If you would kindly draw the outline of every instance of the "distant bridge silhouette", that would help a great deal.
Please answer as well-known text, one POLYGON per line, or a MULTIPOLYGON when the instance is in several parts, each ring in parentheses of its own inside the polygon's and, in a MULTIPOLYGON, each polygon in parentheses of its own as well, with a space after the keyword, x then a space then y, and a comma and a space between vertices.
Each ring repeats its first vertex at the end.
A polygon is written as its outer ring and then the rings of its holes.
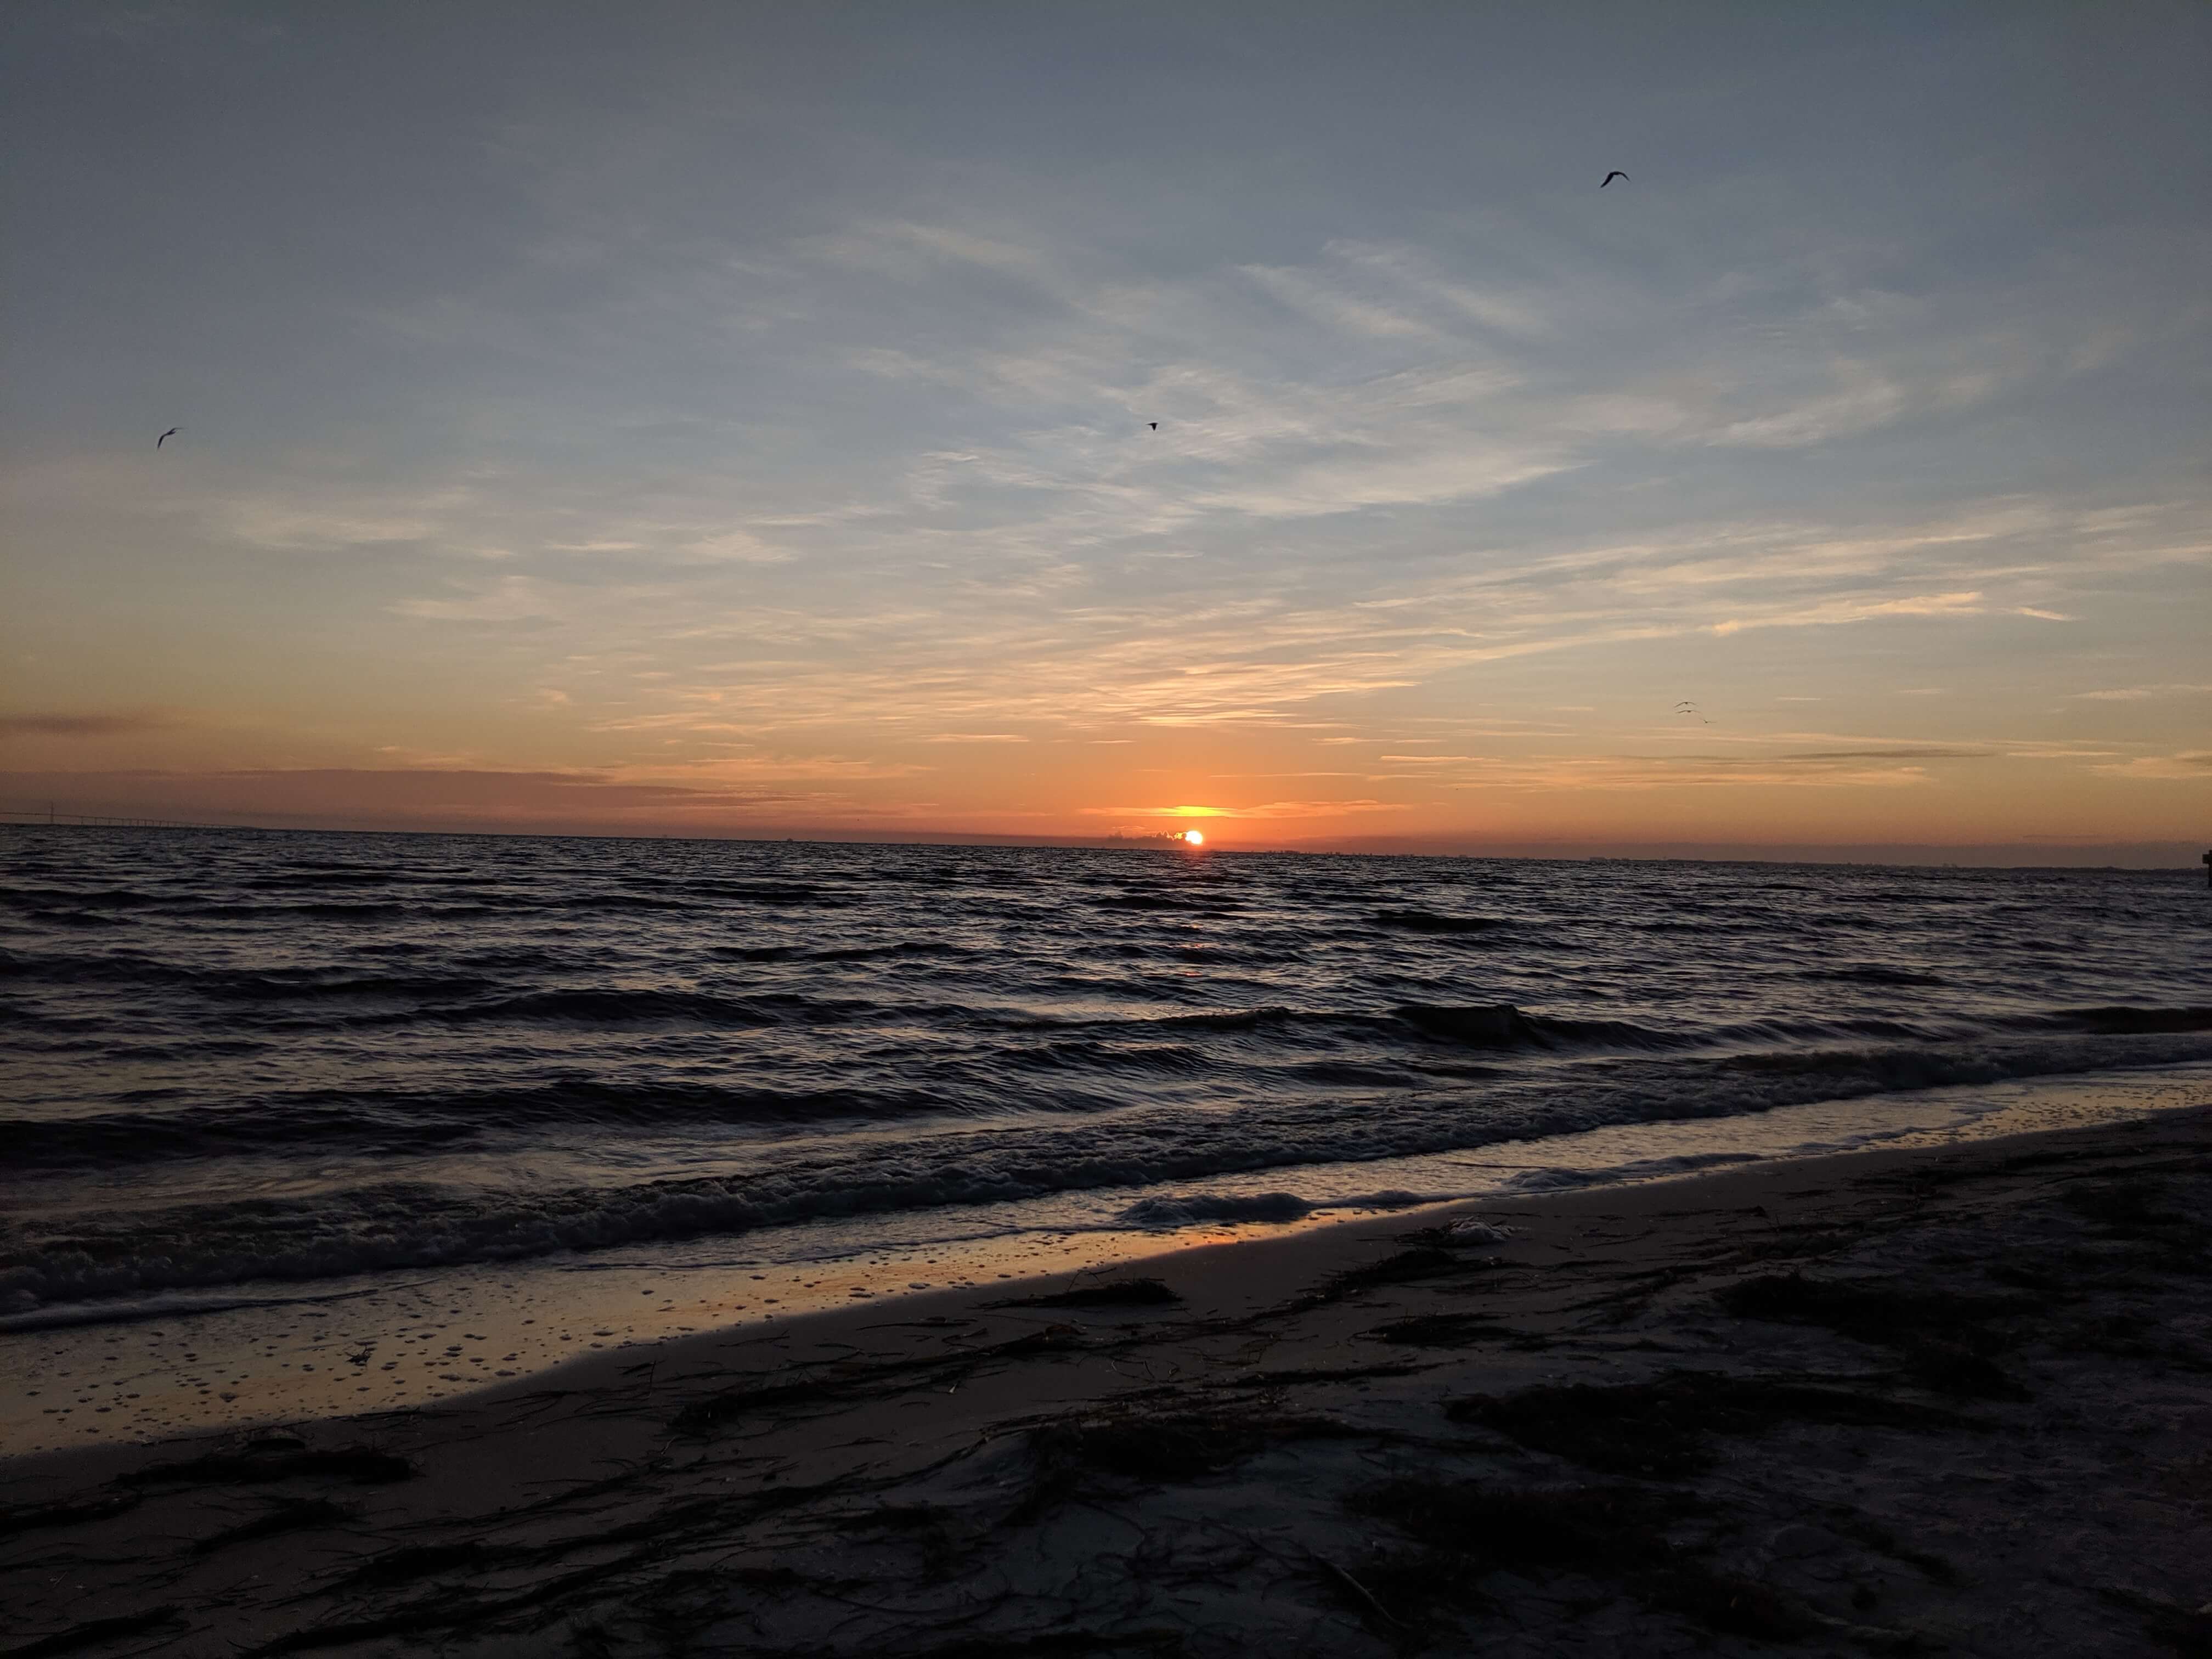
POLYGON ((87 827, 176 830, 191 829, 228 830, 255 830, 260 827, 246 823, 182 820, 99 814, 62 811, 51 803, 40 808, 0 808, 0 823, 42 827, 87 827))

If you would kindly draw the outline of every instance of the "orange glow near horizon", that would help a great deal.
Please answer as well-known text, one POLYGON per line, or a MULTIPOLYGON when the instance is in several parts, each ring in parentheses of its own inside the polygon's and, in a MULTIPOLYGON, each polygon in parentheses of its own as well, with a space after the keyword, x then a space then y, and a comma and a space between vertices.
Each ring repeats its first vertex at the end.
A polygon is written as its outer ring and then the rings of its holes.
POLYGON ((1194 847, 1204 845, 1205 837, 1201 832, 1195 830, 1185 831, 1182 838, 1189 845, 1194 847))

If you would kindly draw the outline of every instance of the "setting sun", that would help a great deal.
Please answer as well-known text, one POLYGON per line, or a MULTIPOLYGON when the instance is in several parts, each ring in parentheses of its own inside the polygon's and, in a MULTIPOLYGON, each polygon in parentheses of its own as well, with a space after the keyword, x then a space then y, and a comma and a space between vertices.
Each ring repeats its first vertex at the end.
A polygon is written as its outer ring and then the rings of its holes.
POLYGON ((1193 830, 1183 833, 1182 839, 1190 846, 1199 846, 1203 844, 1205 838, 1201 832, 1193 830))

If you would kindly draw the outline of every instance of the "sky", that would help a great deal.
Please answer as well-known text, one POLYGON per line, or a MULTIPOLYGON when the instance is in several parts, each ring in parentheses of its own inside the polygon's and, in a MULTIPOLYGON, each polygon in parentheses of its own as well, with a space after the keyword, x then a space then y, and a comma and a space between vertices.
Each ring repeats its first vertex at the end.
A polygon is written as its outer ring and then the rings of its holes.
POLYGON ((2212 814, 2212 9, 2192 2, 2098 5, 842 4, 18 3, 2 15, 5 330, 0 356, 0 807, 288 825, 877 839, 1139 840, 1197 828, 1217 847, 1479 852, 1802 851, 2005 862, 2194 862, 2212 814))

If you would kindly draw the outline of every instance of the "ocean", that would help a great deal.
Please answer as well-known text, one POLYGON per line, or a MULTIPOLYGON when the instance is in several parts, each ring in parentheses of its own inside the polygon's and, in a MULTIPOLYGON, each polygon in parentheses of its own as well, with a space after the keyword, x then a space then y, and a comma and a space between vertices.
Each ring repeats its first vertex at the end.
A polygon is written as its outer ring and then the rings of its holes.
POLYGON ((2212 907, 2199 872, 1504 860, 543 837, 12 829, 0 833, 0 1346, 27 1376, 150 1321, 203 1346, 284 1345, 240 1310, 334 1306, 389 1325, 423 1310, 552 1310, 507 1366, 349 1383, 374 1401, 416 1398, 561 1358, 604 1314, 560 1316, 582 1275, 621 1269, 640 1314, 596 1335, 629 1340, 769 1312, 730 1288, 787 1289, 776 1310, 957 1279, 977 1264, 1123 1258, 1204 1229, 1222 1237, 1419 1201, 1686 1168, 1732 1158, 2057 1121, 2038 1101, 2136 1111, 2205 1095, 2212 1062, 2212 907))

